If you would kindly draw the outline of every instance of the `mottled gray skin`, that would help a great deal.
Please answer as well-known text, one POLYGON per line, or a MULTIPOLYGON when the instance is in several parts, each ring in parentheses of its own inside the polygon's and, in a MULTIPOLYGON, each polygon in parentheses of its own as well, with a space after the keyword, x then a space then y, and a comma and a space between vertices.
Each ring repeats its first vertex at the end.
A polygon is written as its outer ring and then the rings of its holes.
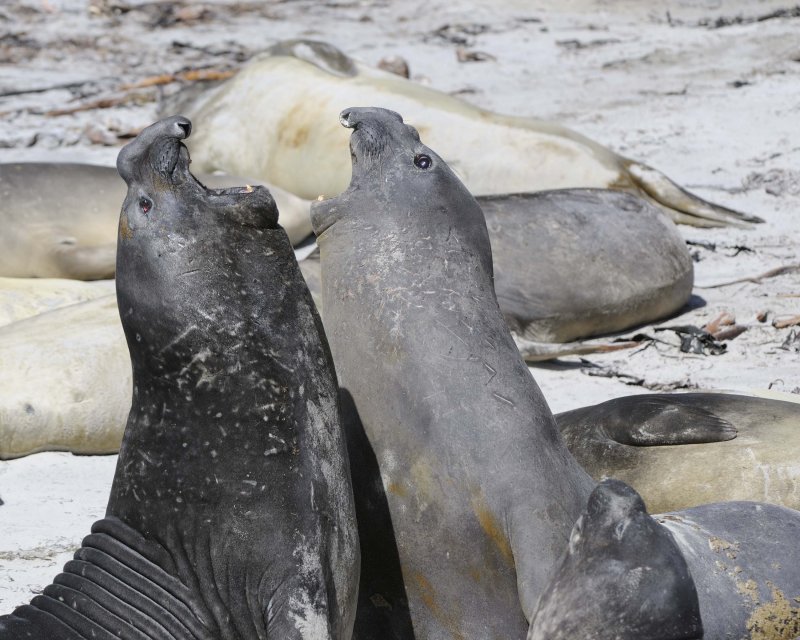
POLYGON ((705 638, 712 639, 740 638, 769 639, 797 638, 800 633, 800 512, 779 506, 753 502, 725 502, 705 505, 652 517, 669 530, 686 559, 698 593, 705 638))
POLYGON ((134 381, 133 403, 104 520, 97 522, 73 560, 42 594, 0 621, 0 638, 118 638, 290 639, 349 638, 355 612, 359 554, 345 446, 340 427, 335 376, 322 329, 269 192, 261 187, 208 191, 188 172, 189 155, 181 140, 190 134, 190 122, 175 116, 150 126, 119 153, 118 168, 129 187, 120 219, 117 282, 119 308, 131 355, 134 381))
POLYGON ((363 441, 361 426, 374 454, 373 478, 351 453, 359 523, 363 554, 356 638, 407 638, 411 635, 432 640, 458 638, 524 638, 537 596, 548 580, 593 484, 564 447, 549 409, 515 346, 498 307, 492 285, 491 249, 481 209, 449 168, 396 113, 378 109, 345 110, 341 121, 352 129, 353 177, 349 189, 338 197, 312 204, 312 218, 321 254, 325 324, 345 398, 350 442, 363 441), (402 587, 386 577, 395 567, 390 552, 394 541, 407 599, 407 618, 402 587), (420 154, 431 159, 430 169, 414 165, 420 154), (393 529, 397 540, 383 534, 393 529))
POLYGON ((773 399, 718 393, 676 393, 672 394, 645 394, 620 398, 558 414, 555 419, 571 453, 594 478, 614 477, 633 485, 653 511, 670 511, 710 502, 737 500, 758 500, 798 509, 800 503, 800 404, 773 399))
POLYGON ((542 595, 527 640, 695 640, 703 637, 697 592, 684 557, 669 532, 650 517, 640 496, 626 484, 616 480, 605 480, 591 493, 587 507, 574 526, 567 551, 554 577, 542 595))
MULTIPOLYGON (((409 638, 412 629, 417 638, 525 638, 537 601, 554 574, 572 528, 595 485, 570 455, 535 382, 519 356, 499 311, 492 287, 491 250, 480 207, 438 156, 422 145, 416 132, 394 112, 370 107, 343 111, 342 122, 352 129, 353 181, 341 196, 313 204, 312 218, 321 252, 325 321, 343 392, 349 445, 368 442, 372 450, 357 449, 366 463, 352 465, 365 560, 356 625, 356 638, 409 638)), ((800 595, 800 512, 765 504, 739 502, 706 505, 656 518, 672 533, 696 584, 707 639, 743 638, 781 605, 786 628, 800 624, 800 608, 790 606, 800 595)))
POLYGON ((653 204, 633 194, 603 189, 565 189, 537 193, 476 197, 484 213, 492 247, 495 287, 498 303, 511 330, 526 339, 541 342, 563 342, 618 331, 666 317, 678 311, 690 299, 693 283, 693 263, 684 241, 674 224, 665 218, 653 204))

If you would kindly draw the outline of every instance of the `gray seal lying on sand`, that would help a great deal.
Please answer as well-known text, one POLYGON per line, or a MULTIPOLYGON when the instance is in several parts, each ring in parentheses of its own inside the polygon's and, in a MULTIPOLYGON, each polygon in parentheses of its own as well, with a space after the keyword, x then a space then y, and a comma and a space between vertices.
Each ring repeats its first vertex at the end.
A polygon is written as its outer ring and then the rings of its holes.
POLYGON ((705 201, 678 186, 655 169, 623 157, 583 135, 553 122, 493 113, 436 90, 353 61, 330 44, 308 40, 293 40, 279 43, 251 61, 232 78, 198 96, 187 95, 168 106, 171 112, 183 112, 192 117, 200 129, 189 145, 198 167, 203 170, 250 175, 309 199, 341 192, 348 185, 347 137, 334 127, 336 115, 349 104, 367 104, 391 108, 403 114, 448 162, 473 194, 482 195, 580 187, 614 188, 633 192, 656 201, 675 221, 703 226, 716 226, 760 220, 705 201))
POLYGON ((209 638, 294 638, 308 640, 349 638, 354 618, 359 556, 346 452, 339 421, 336 380, 320 324, 269 192, 262 187, 207 190, 188 172, 189 156, 181 141, 190 133, 190 121, 177 116, 150 126, 120 152, 118 166, 129 187, 120 219, 117 279, 119 306, 134 369, 134 397, 105 518, 95 523, 76 556, 41 594, 0 621, 0 638, 26 638, 209 638))
POLYGON ((560 343, 614 332, 669 316, 685 305, 691 296, 694 276, 692 260, 685 243, 675 226, 659 214, 655 206, 629 193, 597 189, 571 189, 536 193, 476 198, 484 214, 490 238, 497 301, 511 330, 525 340, 560 343))
POLYGON ((800 509, 800 403, 723 393, 684 393, 678 394, 647 394, 625 397, 557 414, 556 421, 570 451, 594 478, 614 477, 624 481, 636 489, 654 512, 680 509, 701 503, 730 500, 758 500, 800 509))
MULTIPOLYGON (((0 164, 0 218, 5 228, 0 237, 0 276, 94 280, 114 277, 116 237, 121 203, 125 197, 126 187, 114 168, 86 164, 41 162, 0 164)), ((270 188, 281 212, 282 221, 292 241, 296 243, 310 234, 308 203, 280 189, 270 188)), ((245 183, 243 179, 231 176, 199 175, 201 182, 210 187, 226 187, 245 183)))
MULTIPOLYGON (((353 178, 341 196, 312 204, 312 220, 320 245, 325 323, 343 393, 349 443, 362 433, 371 446, 370 465, 353 465, 362 547, 373 551, 372 562, 364 563, 355 637, 406 637, 410 625, 419 637, 525 637, 539 597, 552 577, 571 530, 595 486, 568 451, 536 384, 514 347, 493 293, 491 250, 481 209, 449 168, 396 113, 376 108, 351 108, 342 113, 341 122, 350 129, 353 178), (360 524, 367 513, 371 526, 360 524)), ((696 584, 703 624, 708 638, 741 637, 766 606, 800 596, 800 512, 772 505, 739 502, 712 504, 657 518, 674 537, 696 584)))

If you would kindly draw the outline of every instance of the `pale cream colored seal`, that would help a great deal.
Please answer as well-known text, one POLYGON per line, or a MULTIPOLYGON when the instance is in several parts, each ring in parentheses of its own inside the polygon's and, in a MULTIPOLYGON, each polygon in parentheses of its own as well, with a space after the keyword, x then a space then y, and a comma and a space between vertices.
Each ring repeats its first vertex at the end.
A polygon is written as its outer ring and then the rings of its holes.
POLYGON ((46 450, 62 450, 88 454, 111 453, 118 450, 131 402, 131 366, 114 294, 63 307, 12 323, 0 329, 0 459, 12 458, 46 450))
POLYGON ((618 155, 598 143, 559 124, 533 118, 502 115, 479 108, 457 98, 398 76, 354 62, 330 44, 296 39, 278 44, 246 65, 235 77, 197 96, 184 96, 168 108, 191 117, 198 131, 188 143, 196 169, 252 175, 308 199, 336 195, 346 188, 351 177, 347 132, 337 125, 339 112, 352 106, 384 107, 403 114, 405 121, 415 127, 429 146, 436 149, 474 195, 513 193, 577 187, 617 188, 648 196, 664 207, 674 221, 707 227, 760 220, 707 202, 687 192, 653 168, 618 155))
POLYGON ((36 315, 62 307, 114 294, 115 288, 113 279, 89 282, 67 279, 11 278, 0 277, 0 327, 36 315))

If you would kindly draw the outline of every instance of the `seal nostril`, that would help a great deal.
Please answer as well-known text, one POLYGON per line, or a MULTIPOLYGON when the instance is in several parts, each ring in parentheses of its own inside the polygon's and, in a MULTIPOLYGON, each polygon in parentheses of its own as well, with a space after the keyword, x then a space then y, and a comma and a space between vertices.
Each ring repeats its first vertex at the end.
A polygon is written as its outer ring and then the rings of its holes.
POLYGON ((183 121, 179 121, 176 123, 178 127, 183 133, 182 138, 187 138, 190 136, 192 127, 191 123, 188 119, 183 121))

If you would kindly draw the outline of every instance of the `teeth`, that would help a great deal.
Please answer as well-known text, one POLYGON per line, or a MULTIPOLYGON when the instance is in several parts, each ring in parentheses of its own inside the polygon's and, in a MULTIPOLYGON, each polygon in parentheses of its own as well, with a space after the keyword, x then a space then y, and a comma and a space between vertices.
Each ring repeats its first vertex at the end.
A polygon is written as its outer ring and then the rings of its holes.
POLYGON ((251 193, 255 190, 254 189, 251 185, 247 184, 246 183, 245 189, 246 193, 251 193))
POLYGON ((317 199, 317 201, 321 201, 325 200, 325 196, 323 195, 319 195, 317 199))

